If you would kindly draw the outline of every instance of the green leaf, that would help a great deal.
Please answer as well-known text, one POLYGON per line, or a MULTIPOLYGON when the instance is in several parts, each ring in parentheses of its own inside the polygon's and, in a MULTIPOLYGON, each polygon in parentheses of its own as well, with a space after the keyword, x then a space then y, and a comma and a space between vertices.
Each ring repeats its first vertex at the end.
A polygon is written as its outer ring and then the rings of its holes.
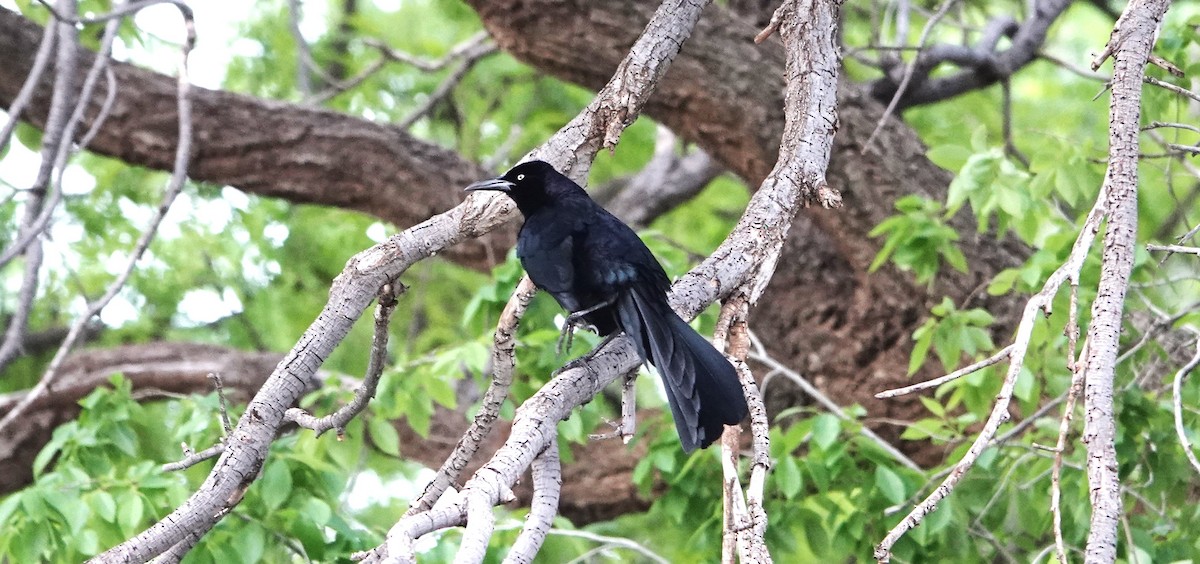
POLYGON ((400 440, 397 432, 391 421, 378 417, 371 417, 368 421, 368 430, 373 444, 383 452, 392 456, 399 456, 400 440))
POLYGON ((908 374, 912 376, 923 365, 927 358, 931 346, 932 346, 934 334, 933 327, 934 321, 931 319, 926 321, 924 325, 913 333, 916 340, 913 351, 911 355, 908 367, 908 374))
POLYGON ((940 252, 950 266, 960 272, 964 273, 968 271, 968 265, 966 257, 956 245, 949 243, 940 248, 940 252))
POLYGON ((264 504, 270 509, 277 509, 281 507, 291 494, 293 487, 293 482, 291 473, 288 463, 282 459, 277 459, 268 462, 260 482, 259 494, 264 504))
POLYGON ((893 504, 898 504, 904 501, 907 497, 904 484, 900 477, 893 471, 883 466, 877 466, 875 473, 875 485, 885 497, 893 504))
POLYGON ((329 505, 325 502, 316 498, 309 498, 305 503, 304 514, 314 523, 318 525, 323 525, 327 523, 332 516, 332 511, 329 505))
POLYGON ((47 497, 47 503, 57 511, 64 519, 67 525, 69 533, 73 535, 82 531, 86 524, 91 511, 87 505, 82 499, 72 495, 51 495, 47 497))
POLYGON ((926 152, 926 157, 936 165, 949 171, 958 171, 966 162, 972 153, 969 149, 960 145, 952 144, 943 144, 931 148, 926 152))
POLYGON ((827 450, 837 441, 840 430, 840 420, 832 414, 825 413, 819 415, 814 418, 813 427, 813 442, 823 450, 827 450))
POLYGON ((125 535, 130 536, 139 532, 142 527, 145 507, 144 502, 140 494, 135 491, 126 491, 120 497, 118 517, 118 524, 125 535))
POLYGON ((945 408, 937 401, 924 396, 918 396, 921 402, 931 413, 940 418, 942 418, 946 416, 945 408))
POLYGON ((781 459, 778 465, 773 472, 780 491, 786 499, 793 499, 801 491, 803 484, 803 477, 799 466, 794 457, 788 456, 781 459))
POLYGON ((107 522, 115 522, 116 510, 116 503, 114 497, 106 491, 100 490, 93 493, 89 496, 89 502, 94 512, 103 520, 107 522))
POLYGON ((1022 366, 1021 370, 1017 377, 1013 391, 1014 396, 1024 402, 1032 401, 1034 397, 1035 380, 1034 376, 1027 367, 1022 366))
POLYGON ((99 535, 95 529, 86 529, 73 536, 74 546, 79 552, 85 556, 92 556, 100 552, 101 546, 99 535))
POLYGON ((9 519, 15 511, 21 501, 22 493, 18 492, 10 495, 0 503, 0 526, 7 526, 9 519))

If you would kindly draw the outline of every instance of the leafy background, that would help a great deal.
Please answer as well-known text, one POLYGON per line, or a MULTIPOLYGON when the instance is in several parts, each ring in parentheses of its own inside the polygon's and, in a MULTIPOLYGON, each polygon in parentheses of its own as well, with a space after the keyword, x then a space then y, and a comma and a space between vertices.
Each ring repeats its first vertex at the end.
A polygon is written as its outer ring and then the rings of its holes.
MULTIPOLYGON (((281 438, 247 498, 188 554, 187 562, 334 561, 378 544, 430 471, 401 458, 394 418, 427 435, 435 404, 454 408, 460 379, 482 379, 495 321, 521 271, 511 255, 491 273, 477 273, 437 259, 419 263, 401 279, 409 288, 394 317, 391 364, 371 409, 348 426, 344 441, 297 432, 281 438)), ((908 195, 874 231, 881 248, 875 267, 890 262, 930 285, 942 271, 968 267, 948 218, 972 213, 981 229, 1012 235, 1036 250, 1024 265, 1001 273, 983 290, 1021 303, 1065 257, 1104 177, 1108 97, 1092 100, 1103 85, 1041 60, 1013 78, 1015 140, 1028 165, 1005 151, 997 87, 905 113, 937 164, 957 174, 945 202, 908 195)), ((397 230, 362 214, 255 197, 226 186, 189 185, 139 270, 102 319, 107 326, 94 347, 160 339, 227 344, 251 350, 286 351, 320 309, 331 281, 351 255, 397 230)), ((0 557, 14 562, 79 561, 134 534, 175 508, 203 480, 209 465, 162 474, 160 464, 178 459, 181 441, 201 449, 221 436, 215 395, 138 403, 119 374, 84 400, 79 420, 61 426, 37 460, 35 484, 0 499, 0 557)), ((778 562, 869 561, 873 544, 926 492, 938 468, 922 474, 906 469, 856 432, 869 416, 852 405, 850 423, 815 408, 792 408, 772 420, 768 542, 778 562)), ((1130 354, 1118 371, 1119 456, 1125 492, 1122 562, 1189 562, 1200 553, 1200 486, 1173 433, 1166 348, 1130 327, 1123 336, 1130 354)), ((1019 439, 988 451, 954 494, 894 548, 896 561, 1048 561, 1052 541, 1048 508, 1051 454, 1034 446, 1055 444, 1058 410, 1019 439)), ((644 493, 658 495, 649 511, 586 526, 590 539, 561 517, 539 558, 543 562, 642 560, 646 555, 597 542, 595 535, 629 538, 669 561, 706 561, 718 553, 721 540, 720 469, 714 452, 683 456, 666 421, 643 423, 637 440, 651 444, 633 476, 644 493)), ((49 270, 31 320, 33 329, 67 324, 110 281, 165 185, 165 175, 86 153, 68 171, 66 212, 53 227, 49 270)), ((590 92, 539 74, 503 53, 477 63, 446 102, 412 127, 413 134, 502 168, 547 138, 590 100, 590 92)), ((473 11, 455 0, 409 0, 401 2, 358 2, 357 13, 343 18, 341 2, 305 2, 304 28, 317 62, 342 65, 350 77, 379 57, 364 39, 433 59, 482 29, 473 11), (347 48, 338 48, 339 25, 351 30, 347 48)), ((212 49, 226 58, 214 73, 223 89, 301 102, 286 2, 260 2, 241 8, 212 36, 201 27, 200 44, 223 35, 236 40, 212 49)), ((720 243, 749 197, 740 179, 726 175, 697 197, 654 222, 643 235, 673 276, 720 243)), ((943 386, 923 400, 929 414, 909 425, 904 438, 931 441, 952 461, 961 456, 997 393, 1000 373, 993 367, 943 386)), ((913 337, 910 373, 931 362, 948 371, 995 353, 989 312, 962 308, 948 299, 936 304, 913 337)), ((1174 328, 1199 327, 1197 263, 1183 256, 1166 261, 1138 252, 1128 310, 1169 316, 1174 328)), ((352 90, 329 99, 327 107, 378 122, 397 122, 418 107, 444 76, 393 63, 352 90)), ((1146 159, 1141 168, 1140 241, 1173 239, 1172 213, 1200 223, 1195 178, 1170 159, 1146 159)), ((1067 389, 1065 313, 1040 320, 1016 393, 1018 421, 1067 389)), ((557 305, 540 295, 521 325, 517 380, 505 416, 561 363, 553 354, 557 305)), ((1110 22, 1090 6, 1076 5, 1053 30, 1045 51, 1082 63, 1106 41, 1110 22)), ((176 49, 164 16, 122 27, 122 57, 167 72, 176 49)), ((654 150, 654 124, 643 118, 625 133, 616 151, 598 156, 592 186, 640 170, 654 150)), ((1063 473, 1064 531, 1068 545, 1082 546, 1087 532, 1088 494, 1082 449, 1074 448, 1063 473)), ((1197 76, 1196 6, 1184 3, 1169 14, 1156 53, 1197 76)), ((323 367, 334 375, 361 376, 370 339, 369 320, 361 323, 323 367)), ((0 182, 17 187, 40 133, 24 125, 0 162, 0 182)), ((560 443, 581 442, 615 407, 600 398, 560 425, 560 443)), ((1146 89, 1144 116, 1161 121, 1194 122, 1195 108, 1157 89, 1146 89)), ((498 562, 518 532, 525 510, 501 509, 489 560, 498 562)), ((0 383, 0 392, 23 389, 35 383, 48 358, 15 362, 0 383)), ((450 561, 460 534, 452 529, 421 546, 427 561, 450 561)), ((846 10, 845 43, 865 44, 873 24, 861 10, 846 10)), ((309 410, 328 411, 351 397, 348 389, 326 389, 304 400, 309 410)), ((976 23, 1020 3, 963 2, 963 17, 976 23)), ((17 263, 0 270, 0 304, 10 309, 21 270, 17 263)), ((16 205, 0 206, 0 242, 11 243, 16 229, 16 205)), ((1094 252, 1080 284, 1080 304, 1090 303, 1099 271, 1094 252)), ((662 402, 653 378, 639 379, 642 405, 662 402)), ((1200 384, 1184 386, 1184 405, 1200 406, 1200 384)), ((847 58, 849 77, 868 80, 871 70, 847 58)), ((1183 420, 1195 441, 1200 416, 1189 406, 1183 420)), ((46 11, 23 0, 20 11, 44 23, 46 11)), ((1171 129, 1172 142, 1193 144, 1196 134, 1171 129)), ((108 1, 85 0, 81 10, 106 11, 108 1)), ((583 338, 571 354, 585 352, 595 339, 583 338)), ((1066 292, 1055 301, 1055 312, 1067 311, 1066 292)), ((711 331, 712 311, 698 325, 711 331)))

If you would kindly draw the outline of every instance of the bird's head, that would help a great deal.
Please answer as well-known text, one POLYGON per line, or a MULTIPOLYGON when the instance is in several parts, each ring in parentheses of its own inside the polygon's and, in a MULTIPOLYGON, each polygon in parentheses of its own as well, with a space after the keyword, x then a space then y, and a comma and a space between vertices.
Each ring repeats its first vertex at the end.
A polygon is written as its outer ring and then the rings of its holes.
POLYGON ((557 171, 548 163, 537 159, 518 164, 501 176, 473 183, 464 189, 468 191, 502 191, 515 201, 522 212, 526 215, 549 202, 562 193, 577 190, 583 192, 575 183, 557 171))

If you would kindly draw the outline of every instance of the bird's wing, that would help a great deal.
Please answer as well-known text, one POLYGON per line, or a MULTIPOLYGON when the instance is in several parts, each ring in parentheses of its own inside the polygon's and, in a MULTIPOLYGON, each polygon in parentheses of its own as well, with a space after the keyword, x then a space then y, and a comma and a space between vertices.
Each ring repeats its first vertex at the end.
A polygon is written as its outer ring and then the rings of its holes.
POLYGON ((578 272, 590 278, 586 282, 601 293, 613 296, 635 284, 647 285, 655 291, 663 293, 669 291, 669 279, 655 257, 632 229, 598 206, 599 210, 586 230, 587 237, 581 243, 576 258, 578 272))
POLYGON ((535 285, 552 295, 564 309, 573 312, 582 309, 576 291, 576 273, 573 259, 578 237, 572 233, 561 236, 552 236, 548 233, 537 235, 527 235, 523 233, 518 250, 518 255, 527 273, 535 285))

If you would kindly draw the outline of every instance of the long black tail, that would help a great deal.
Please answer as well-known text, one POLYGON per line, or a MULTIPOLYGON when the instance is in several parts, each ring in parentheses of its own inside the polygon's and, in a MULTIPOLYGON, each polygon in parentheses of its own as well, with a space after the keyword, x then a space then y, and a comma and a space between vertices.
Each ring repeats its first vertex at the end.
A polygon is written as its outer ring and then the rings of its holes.
POLYGON ((725 357, 675 313, 663 298, 635 285, 621 295, 616 304, 620 326, 634 341, 642 358, 648 360, 657 370, 662 378, 683 450, 689 453, 697 448, 707 447, 721 436, 724 425, 734 425, 740 422, 749 411, 735 370, 725 357))

